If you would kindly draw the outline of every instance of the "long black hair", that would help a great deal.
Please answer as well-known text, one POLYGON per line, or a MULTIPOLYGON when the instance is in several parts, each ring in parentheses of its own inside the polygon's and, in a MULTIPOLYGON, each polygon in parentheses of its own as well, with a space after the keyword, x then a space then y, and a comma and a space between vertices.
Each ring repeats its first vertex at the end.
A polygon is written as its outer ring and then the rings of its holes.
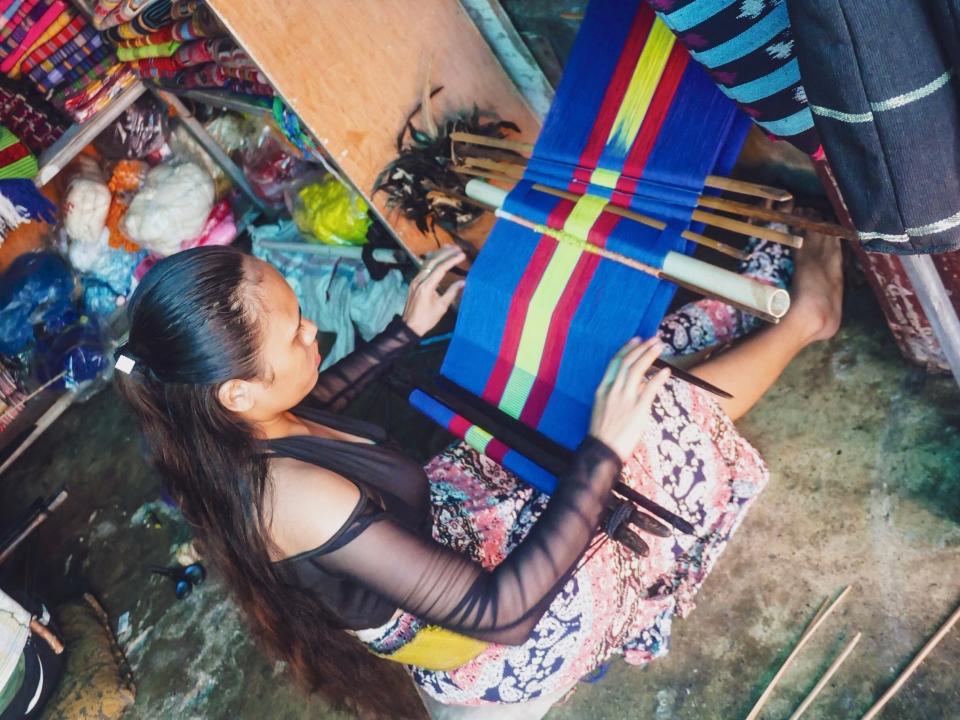
POLYGON ((117 351, 135 361, 130 374, 117 373, 119 389, 138 417, 149 446, 152 463, 159 469, 167 488, 198 535, 205 555, 221 573, 264 644, 275 657, 285 660, 308 690, 320 692, 335 704, 369 716, 410 717, 422 715, 405 672, 396 664, 378 659, 343 629, 338 617, 313 595, 294 585, 271 560, 271 542, 266 532, 264 502, 270 480, 267 463, 251 426, 219 402, 219 385, 230 379, 254 380, 262 377, 257 262, 231 247, 202 247, 171 255, 149 270, 127 307, 130 324, 129 341, 117 351))

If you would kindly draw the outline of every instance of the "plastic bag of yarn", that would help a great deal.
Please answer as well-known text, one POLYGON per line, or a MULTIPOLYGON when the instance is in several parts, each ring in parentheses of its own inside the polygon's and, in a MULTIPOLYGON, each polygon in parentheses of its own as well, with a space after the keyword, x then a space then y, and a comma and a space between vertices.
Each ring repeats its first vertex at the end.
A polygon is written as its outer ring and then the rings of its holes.
POLYGON ((76 319, 73 299, 76 283, 70 268, 58 254, 46 251, 23 254, 14 261, 0 279, 0 354, 13 356, 23 351, 33 342, 35 335, 34 327, 40 325, 48 331, 56 332, 76 319))
MULTIPOLYGON (((62 206, 64 228, 72 243, 83 245, 98 245, 105 227, 112 197, 105 178, 97 161, 90 157, 81 155, 75 161, 71 168, 72 172, 67 182, 67 189, 62 206)), ((81 270, 86 269, 74 263, 74 266, 81 270)), ((82 250, 77 251, 82 254, 82 250)))
POLYGON ((75 387, 79 383, 94 379, 108 367, 109 360, 98 324, 91 318, 84 316, 57 334, 38 341, 35 357, 36 372, 39 380, 44 383, 64 372, 63 386, 69 388, 75 387))
POLYGON ((290 184, 285 192, 287 206, 298 228, 305 236, 306 240, 332 245, 364 245, 367 241, 366 237, 371 221, 368 213, 369 207, 365 200, 330 174, 320 175, 312 174, 290 184))
POLYGON ((154 153, 159 152, 166 142, 170 130, 168 114, 164 107, 150 95, 142 97, 108 126, 94 141, 94 146, 107 159, 144 159, 154 153))
POLYGON ((121 228, 135 243, 157 255, 166 256, 179 251, 183 243, 198 237, 202 233, 214 203, 215 193, 213 181, 200 166, 192 162, 171 162, 162 164, 150 170, 140 190, 133 198, 121 222, 121 228))
POLYGON ((248 146, 241 154, 241 166, 255 193, 268 205, 278 208, 284 207, 284 192, 286 184, 292 179, 304 174, 308 166, 289 151, 286 141, 279 138, 265 125, 256 142, 248 146))

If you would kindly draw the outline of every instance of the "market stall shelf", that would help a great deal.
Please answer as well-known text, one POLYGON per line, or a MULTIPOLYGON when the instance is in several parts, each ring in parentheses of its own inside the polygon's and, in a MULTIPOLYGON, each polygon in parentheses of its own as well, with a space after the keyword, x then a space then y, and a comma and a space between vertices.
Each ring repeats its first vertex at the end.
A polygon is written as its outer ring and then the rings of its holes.
MULTIPOLYGON (((386 4, 371 0, 360 0, 347 4, 292 0, 265 12, 262 4, 244 0, 211 0, 210 5, 242 48, 255 60, 274 86, 352 182, 387 221, 409 252, 416 257, 437 247, 437 239, 420 233, 412 224, 391 215, 381 194, 370 196, 377 176, 397 154, 396 138, 427 86, 444 88, 434 99, 435 117, 471 111, 474 105, 516 123, 522 130, 518 140, 536 139, 540 124, 534 112, 515 87, 465 10, 457 2, 417 3, 410 0, 386 4)), ((477 228, 476 236, 483 238, 482 228, 477 228)))
POLYGON ((50 181, 112 122, 134 103, 146 91, 146 86, 138 81, 115 97, 109 105, 86 122, 72 125, 55 143, 44 151, 39 160, 39 170, 35 179, 36 186, 46 185, 50 181))

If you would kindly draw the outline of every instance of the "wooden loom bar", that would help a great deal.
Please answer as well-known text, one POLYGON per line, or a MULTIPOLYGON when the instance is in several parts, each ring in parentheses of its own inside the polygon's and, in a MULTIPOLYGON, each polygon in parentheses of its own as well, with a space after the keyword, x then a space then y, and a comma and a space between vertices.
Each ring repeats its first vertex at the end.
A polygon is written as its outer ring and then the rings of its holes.
POLYGON ((759 225, 754 225, 741 221, 701 210, 694 210, 692 214, 692 220, 750 237, 755 237, 795 248, 801 248, 803 241, 801 237, 759 225))
MULTIPOLYGON (((775 324, 779 324, 780 318, 771 314, 766 313, 756 308, 745 305, 729 298, 715 298, 747 314, 754 315, 765 321, 775 324)), ((452 191, 438 189, 437 191, 457 200, 471 204, 489 211, 494 212, 496 208, 487 204, 452 191)), ((710 292, 699 286, 691 284, 672 276, 661 274, 662 278, 690 291, 708 297, 714 297, 710 292)), ((680 369, 675 366, 670 367, 676 375, 680 369)), ((721 390, 718 394, 725 397, 729 395, 721 390)), ((697 384, 694 380, 686 380, 697 384)), ((705 388, 714 393, 713 389, 705 388)))
POLYGON ((618 263, 652 276, 675 284, 702 296, 722 302, 773 324, 779 323, 779 317, 754 307, 748 306, 699 286, 629 257, 600 247, 565 233, 531 221, 498 208, 495 213, 498 217, 528 228, 540 234, 546 234, 558 241, 574 245, 584 251, 618 263))
MULTIPOLYGON (((694 221, 717 227, 749 237, 755 237, 799 249, 802 245, 802 238, 798 236, 761 226, 752 225, 735 219, 700 210, 694 210, 692 216, 694 221)), ((499 172, 513 179, 518 180, 522 178, 525 166, 518 163, 513 163, 497 161, 486 158, 465 158, 465 162, 468 166, 480 168, 488 171, 499 172)))
MULTIPOLYGON (((705 186, 737 193, 749 196, 778 201, 784 201, 792 199, 792 194, 783 189, 720 176, 708 175, 705 180, 705 186)), ((529 154, 533 152, 535 144, 499 138, 491 138, 486 136, 457 131, 450 134, 453 141, 529 154)))
POLYGON ((714 196, 700 196, 698 203, 700 207, 739 214, 747 217, 781 223, 797 228, 805 229, 825 235, 838 237, 850 240, 857 240, 856 233, 838 224, 813 220, 797 215, 714 196))
POLYGON ((527 226, 537 232, 578 247, 585 251, 600 255, 638 270, 692 289, 708 297, 732 304, 765 319, 771 316, 780 318, 789 310, 790 297, 785 290, 766 285, 682 253, 667 252, 663 260, 663 268, 654 268, 617 253, 605 255, 611 251, 593 245, 585 239, 531 221, 501 210, 508 191, 478 180, 467 182, 466 192, 469 197, 493 208, 498 216, 527 226))
MULTIPOLYGON (((688 230, 681 233, 681 237, 695 243, 712 249, 741 261, 747 258, 746 253, 729 245, 700 234, 688 230)), ((603 211, 641 223, 660 230, 666 228, 666 223, 657 219, 648 217, 634 211, 607 203, 603 211)), ((536 183, 532 186, 535 190, 576 202, 581 196, 575 193, 536 183)))
MULTIPOLYGON (((734 247, 698 233, 688 230, 681 233, 681 237, 696 244, 704 246, 741 261, 746 259, 746 253, 734 247)), ((666 227, 666 223, 660 220, 646 216, 631 210, 607 203, 603 211, 626 218, 662 231, 666 227)), ((457 166, 456 171, 464 174, 477 176, 492 180, 515 183, 518 178, 509 177, 487 170, 480 170, 475 167, 463 167, 457 166)), ((532 189, 575 202, 582 196, 572 192, 550 187, 536 182, 532 189)))

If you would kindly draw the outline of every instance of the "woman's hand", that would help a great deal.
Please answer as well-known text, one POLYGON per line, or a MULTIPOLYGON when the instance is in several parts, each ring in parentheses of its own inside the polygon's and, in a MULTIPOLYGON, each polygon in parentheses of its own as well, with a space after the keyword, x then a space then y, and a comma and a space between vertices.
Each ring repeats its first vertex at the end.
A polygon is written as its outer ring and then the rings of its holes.
POLYGON ((446 246, 428 258, 423 267, 410 284, 408 296, 402 319, 417 335, 422 336, 431 330, 440 320, 458 295, 465 284, 463 279, 451 284, 442 295, 437 290, 438 284, 448 271, 465 259, 465 254, 457 246, 446 246))
POLYGON ((662 351, 663 345, 654 336, 641 344, 638 339, 633 339, 614 356, 596 392, 589 433, 608 446, 625 462, 631 457, 640 440, 649 417, 652 401, 671 373, 665 367, 648 380, 645 375, 662 351))

